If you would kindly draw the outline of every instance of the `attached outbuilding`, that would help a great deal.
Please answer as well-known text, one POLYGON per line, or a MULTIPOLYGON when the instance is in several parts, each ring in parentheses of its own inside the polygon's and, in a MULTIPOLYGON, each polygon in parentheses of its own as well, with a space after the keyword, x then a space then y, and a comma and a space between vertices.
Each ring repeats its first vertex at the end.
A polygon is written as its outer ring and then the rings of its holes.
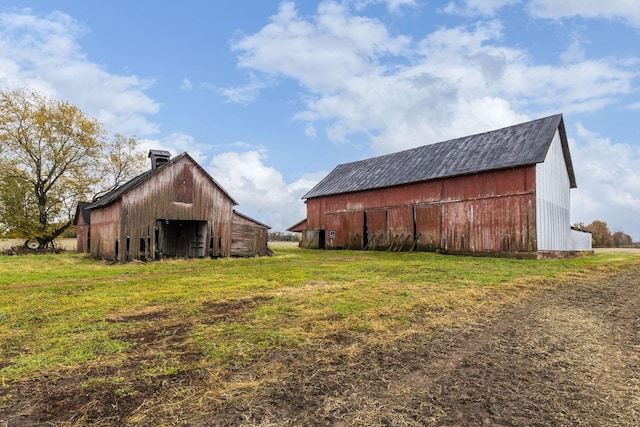
POLYGON ((85 243, 78 243, 78 247, 87 247, 92 257, 121 261, 160 259, 166 257, 196 258, 201 257, 227 257, 232 255, 232 227, 236 202, 187 152, 171 158, 169 151, 151 150, 149 154, 152 168, 85 207, 89 213, 90 227, 85 243))
POLYGON ((231 255, 241 257, 264 256, 269 255, 270 251, 268 247, 268 231, 271 227, 234 210, 233 212, 232 233, 231 255))
POLYGON ((294 226, 303 236, 302 248, 338 248, 351 249, 441 251, 453 253, 490 254, 509 256, 558 257, 591 250, 591 234, 570 228, 570 189, 577 187, 562 114, 558 114, 518 125, 373 158, 339 165, 306 194, 307 218, 294 226))
POLYGON ((77 252, 85 253, 89 252, 90 238, 90 213, 87 207, 91 204, 88 202, 79 202, 76 209, 73 223, 76 228, 76 248, 77 252))

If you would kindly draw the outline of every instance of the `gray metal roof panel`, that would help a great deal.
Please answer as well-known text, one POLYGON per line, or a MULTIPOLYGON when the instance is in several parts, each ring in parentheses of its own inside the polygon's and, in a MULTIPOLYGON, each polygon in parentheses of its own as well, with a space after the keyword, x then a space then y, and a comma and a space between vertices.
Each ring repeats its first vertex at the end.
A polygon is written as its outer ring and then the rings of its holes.
POLYGON ((562 114, 552 116, 496 130, 363 160, 339 165, 302 197, 305 199, 327 195, 374 189, 492 170, 535 164, 543 162, 556 130, 560 130, 563 149, 572 187, 575 187, 575 180, 567 143, 562 114))

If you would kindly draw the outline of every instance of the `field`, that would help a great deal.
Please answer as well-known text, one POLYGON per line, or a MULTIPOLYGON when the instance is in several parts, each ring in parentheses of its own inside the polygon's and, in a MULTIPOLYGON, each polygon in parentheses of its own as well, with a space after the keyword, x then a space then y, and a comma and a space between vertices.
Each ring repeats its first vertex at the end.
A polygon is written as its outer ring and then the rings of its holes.
POLYGON ((243 425, 247 426, 456 425, 640 425, 640 255, 636 252, 608 252, 578 259, 546 261, 457 257, 434 254, 343 251, 304 251, 290 245, 273 245, 274 257, 243 259, 168 260, 152 263, 110 264, 70 252, 57 255, 0 256, 0 426, 45 425, 243 425))
MULTIPOLYGON (((59 239, 55 240, 55 244, 57 248, 63 249, 69 251, 76 251, 76 238, 66 238, 64 239, 59 239)), ((11 248, 17 246, 23 246, 25 241, 24 239, 0 239, 0 252, 11 248)))

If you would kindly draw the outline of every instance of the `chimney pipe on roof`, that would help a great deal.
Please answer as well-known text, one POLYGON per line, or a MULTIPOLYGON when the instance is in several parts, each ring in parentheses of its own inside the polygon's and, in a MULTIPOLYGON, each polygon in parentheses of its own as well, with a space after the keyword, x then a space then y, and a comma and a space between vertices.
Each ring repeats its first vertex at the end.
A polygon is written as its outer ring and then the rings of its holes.
POLYGON ((151 169, 154 170, 160 167, 169 161, 171 157, 170 153, 168 151, 160 150, 150 150, 148 156, 151 160, 151 169))

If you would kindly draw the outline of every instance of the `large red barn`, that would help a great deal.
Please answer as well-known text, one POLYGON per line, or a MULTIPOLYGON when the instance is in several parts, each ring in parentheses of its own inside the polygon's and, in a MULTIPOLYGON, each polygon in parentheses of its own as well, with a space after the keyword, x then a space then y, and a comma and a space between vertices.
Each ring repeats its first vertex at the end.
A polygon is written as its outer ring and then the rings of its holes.
POLYGON ((489 132, 465 137, 382 156, 339 165, 303 197, 307 206, 307 219, 290 230, 303 232, 303 248, 325 248, 445 251, 455 253, 466 253, 537 256, 560 256, 576 252, 591 250, 591 234, 570 229, 570 189, 577 187, 562 115, 553 116, 489 132))

